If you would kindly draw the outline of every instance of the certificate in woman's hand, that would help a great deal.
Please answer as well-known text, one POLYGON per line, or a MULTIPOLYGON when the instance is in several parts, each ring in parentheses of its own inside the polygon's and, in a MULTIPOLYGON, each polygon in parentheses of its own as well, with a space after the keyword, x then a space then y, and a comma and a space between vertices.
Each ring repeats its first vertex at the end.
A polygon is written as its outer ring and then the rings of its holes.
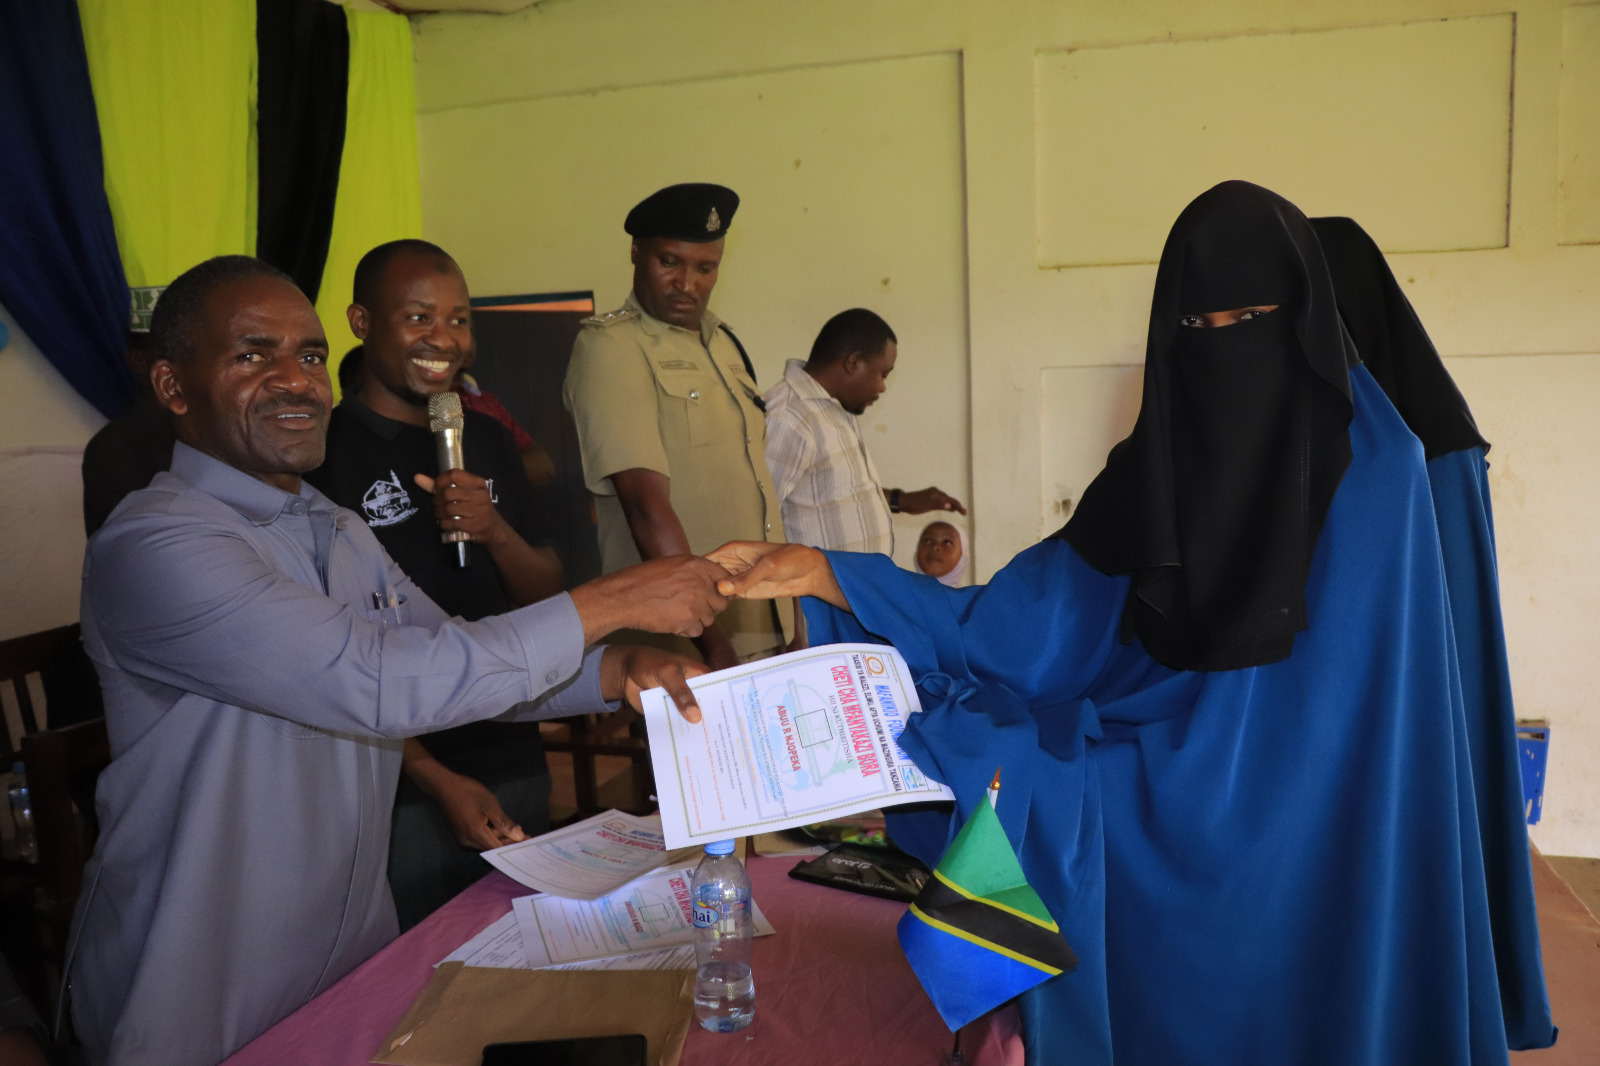
POLYGON ((690 680, 704 718, 695 724, 674 711, 664 690, 651 690, 642 697, 667 848, 674 848, 801 825, 901 803, 954 798, 948 788, 927 778, 898 745, 908 716, 921 710, 908 666, 892 647, 868 644, 838 644, 809 649, 708 674, 690 680))

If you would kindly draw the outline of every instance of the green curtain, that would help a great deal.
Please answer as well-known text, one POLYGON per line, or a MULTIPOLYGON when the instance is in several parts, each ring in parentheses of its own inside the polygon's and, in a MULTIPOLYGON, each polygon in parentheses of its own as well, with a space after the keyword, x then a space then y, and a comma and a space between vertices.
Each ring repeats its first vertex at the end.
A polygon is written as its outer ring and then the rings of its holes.
POLYGON ((164 286, 184 270, 213 255, 254 253, 256 234, 255 96, 256 74, 256 16, 254 0, 78 0, 103 147, 106 188, 126 277, 131 287, 164 286))
POLYGON ((421 236, 421 217, 411 31, 406 17, 382 12, 347 11, 350 42, 349 82, 345 136, 331 238, 317 309, 328 337, 335 367, 346 351, 357 343, 346 320, 356 262, 370 249, 392 239, 421 236))
MULTIPOLYGON (((164 285, 196 263, 218 254, 256 254, 256 92, 257 52, 255 0, 78 0, 105 155, 105 183, 128 283, 136 289, 164 285)), ((356 342, 346 321, 355 265, 366 251, 387 240, 420 235, 421 223, 411 31, 405 16, 345 9, 350 45, 346 122, 330 245, 317 305, 336 362, 356 342)))

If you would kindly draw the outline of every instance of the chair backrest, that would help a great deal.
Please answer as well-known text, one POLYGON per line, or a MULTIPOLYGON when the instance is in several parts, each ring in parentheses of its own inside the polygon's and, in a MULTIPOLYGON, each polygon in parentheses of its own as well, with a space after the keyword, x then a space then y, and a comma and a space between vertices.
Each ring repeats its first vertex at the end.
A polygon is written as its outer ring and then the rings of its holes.
POLYGON ((0 704, 13 703, 20 721, 13 723, 8 714, 0 731, 0 774, 9 770, 19 751, 22 735, 104 716, 100 690, 92 664, 83 649, 79 624, 73 624, 0 642, 0 704), (36 675, 37 690, 30 681, 30 675, 36 675), (44 698, 42 702, 35 697, 41 692, 44 698))
POLYGON ((93 805, 94 788, 100 772, 109 764, 111 756, 104 717, 65 727, 35 732, 23 738, 22 746, 32 805, 39 857, 39 879, 47 910, 55 910, 69 916, 81 887, 82 871, 90 855, 98 828, 93 805))
POLYGON ((547 753, 568 753, 571 757, 575 804, 578 817, 586 817, 614 806, 640 815, 655 810, 653 769, 648 745, 643 734, 643 718, 626 706, 621 711, 602 716, 590 714, 550 720, 542 724, 565 729, 564 733, 543 732, 543 744, 547 753), (632 797, 623 803, 613 796, 610 802, 601 802, 597 765, 600 755, 630 759, 627 783, 632 797))

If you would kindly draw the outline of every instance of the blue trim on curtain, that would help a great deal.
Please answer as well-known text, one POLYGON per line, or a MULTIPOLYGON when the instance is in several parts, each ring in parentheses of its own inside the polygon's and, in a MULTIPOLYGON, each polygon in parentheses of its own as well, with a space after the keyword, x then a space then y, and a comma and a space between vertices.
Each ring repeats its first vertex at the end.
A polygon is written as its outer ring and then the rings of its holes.
POLYGON ((47 359, 76 391, 107 417, 120 413, 136 395, 135 379, 125 360, 129 296, 104 187, 100 137, 76 0, 29 0, 18 3, 0 3, 0 301, 47 359))

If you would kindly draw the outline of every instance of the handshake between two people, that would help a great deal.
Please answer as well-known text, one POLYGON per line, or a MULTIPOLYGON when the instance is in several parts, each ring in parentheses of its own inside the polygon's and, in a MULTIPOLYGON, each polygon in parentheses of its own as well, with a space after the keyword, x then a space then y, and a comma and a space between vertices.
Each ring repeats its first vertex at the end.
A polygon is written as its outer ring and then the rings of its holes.
MULTIPOLYGON (((850 609, 822 552, 802 545, 759 542, 731 542, 703 557, 687 555, 653 559, 596 579, 574 589, 570 594, 583 626, 585 643, 590 645, 616 630, 628 628, 692 638, 701 634, 733 598, 756 599, 814 596, 844 610, 850 609)), ((687 680, 708 672, 706 665, 686 656, 645 646, 617 645, 606 649, 601 666, 601 692, 607 700, 623 699, 637 708, 641 690, 663 687, 680 713, 690 722, 699 722, 702 715, 687 680)))

